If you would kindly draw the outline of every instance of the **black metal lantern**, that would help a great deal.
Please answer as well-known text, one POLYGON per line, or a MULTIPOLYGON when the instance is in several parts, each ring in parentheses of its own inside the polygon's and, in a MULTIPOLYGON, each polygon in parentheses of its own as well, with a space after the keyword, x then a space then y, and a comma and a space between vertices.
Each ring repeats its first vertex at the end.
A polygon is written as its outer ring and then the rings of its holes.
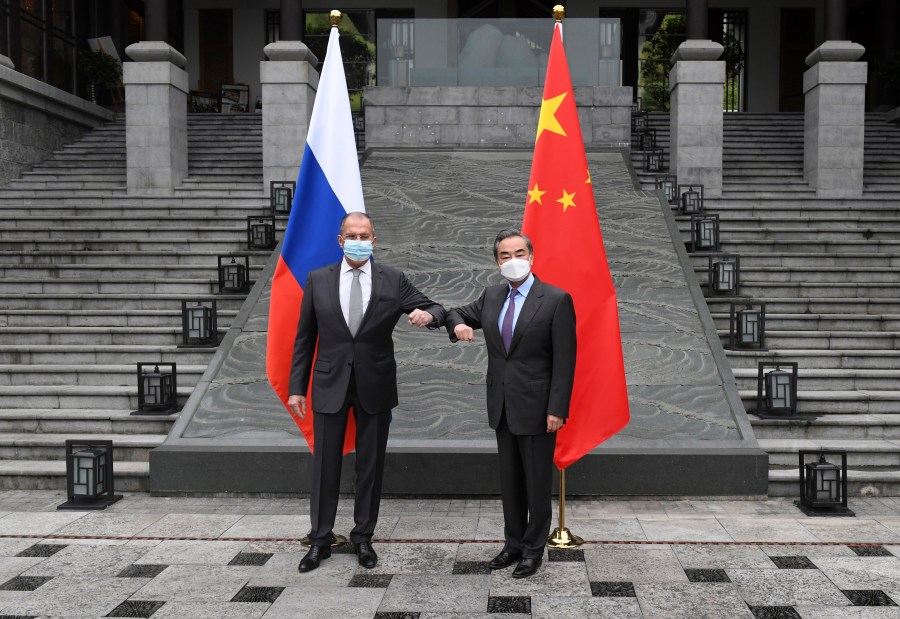
POLYGON ((678 194, 680 197, 680 209, 683 214, 698 214, 704 211, 704 193, 702 184, 691 184, 689 185, 680 185, 678 189, 678 194))
POLYGON ((654 129, 648 128, 637 131, 637 140, 638 150, 644 151, 656 148, 657 141, 656 140, 656 130, 654 129))
POLYGON ((216 346, 218 342, 217 311, 217 305, 215 299, 207 304, 198 300, 189 305, 188 301, 182 301, 182 346, 196 347, 201 346, 216 346))
POLYGON ((271 181, 270 186, 270 200, 272 213, 276 215, 288 215, 291 211, 294 192, 296 184, 294 181, 271 181))
POLYGON ((113 472, 113 441, 107 440, 85 441, 65 440, 65 449, 67 492, 68 501, 58 506, 58 509, 95 510, 103 509, 121 499, 122 495, 114 495, 113 472))
POLYGON ((796 415, 797 407, 797 390, 798 364, 794 362, 777 363, 773 362, 759 362, 758 367, 757 400, 756 414, 761 417, 772 417, 783 418, 796 415), (791 371, 786 371, 781 368, 787 368, 791 371))
POLYGON ((631 117, 631 129, 632 133, 637 133, 646 129, 649 124, 649 115, 645 112, 640 111, 634 112, 633 110, 631 117))
POLYGON ((642 103, 642 98, 638 96, 632 104, 631 110, 634 115, 634 113, 638 113, 641 111, 642 103))
POLYGON ((692 252, 705 251, 715 251, 719 249, 719 217, 716 213, 715 215, 691 215, 691 235, 690 248, 692 252))
POLYGON ((664 162, 664 151, 659 148, 654 148, 645 151, 643 159, 644 163, 644 169, 647 171, 655 172, 663 170, 664 162))
POLYGON ((800 450, 799 454, 800 510, 810 516, 855 516, 854 512, 848 508, 847 497, 847 451, 800 450), (826 456, 841 456, 841 466, 826 461, 826 456), (808 456, 813 456, 813 461, 807 462, 808 456))
POLYGON ((671 206, 678 206, 679 200, 677 190, 677 177, 674 175, 657 175, 655 178, 655 188, 658 190, 663 190, 667 203, 671 206))
POLYGON ((738 294, 740 289, 740 257, 736 255, 725 253, 709 255, 708 260, 708 275, 707 296, 734 296, 738 294))
POLYGON ((132 414, 170 414, 177 411, 177 372, 175 363, 154 363, 137 363, 138 401, 138 410, 132 414), (152 366, 154 370, 150 371, 144 369, 152 366))
POLYGON ((247 216, 247 240, 249 249, 271 250, 276 246, 275 233, 275 215, 266 217, 264 216, 247 216))
POLYGON ((223 293, 231 292, 242 293, 246 293, 249 289, 249 256, 220 256, 218 258, 219 291, 223 293), (241 258, 243 262, 238 262, 236 258, 241 258))
POLYGON ((729 349, 764 349, 765 341, 765 303, 738 303, 732 302, 730 306, 729 323, 729 349))

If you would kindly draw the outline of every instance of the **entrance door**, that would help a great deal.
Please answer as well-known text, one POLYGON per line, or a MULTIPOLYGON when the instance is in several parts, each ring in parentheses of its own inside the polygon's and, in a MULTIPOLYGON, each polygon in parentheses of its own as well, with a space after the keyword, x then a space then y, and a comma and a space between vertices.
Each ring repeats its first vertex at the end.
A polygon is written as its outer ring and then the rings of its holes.
POLYGON ((785 112, 800 112, 804 111, 803 74, 806 69, 805 58, 815 49, 815 8, 781 8, 780 44, 780 87, 779 110, 785 112))
POLYGON ((224 10, 199 10, 199 84, 200 90, 218 95, 221 91, 221 85, 234 83, 233 70, 232 18, 232 12, 229 8, 224 10))

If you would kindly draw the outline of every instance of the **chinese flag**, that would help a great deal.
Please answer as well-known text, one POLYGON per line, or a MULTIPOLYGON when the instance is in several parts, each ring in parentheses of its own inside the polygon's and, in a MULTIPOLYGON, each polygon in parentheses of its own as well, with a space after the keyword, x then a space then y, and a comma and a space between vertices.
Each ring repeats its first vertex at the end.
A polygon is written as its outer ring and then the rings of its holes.
POLYGON ((556 22, 551 44, 523 223, 523 232, 532 239, 534 247, 534 271, 542 280, 565 290, 573 297, 577 322, 577 359, 574 386, 568 419, 558 434, 554 460, 558 469, 564 469, 624 427, 629 422, 629 409, 615 291, 606 258, 568 66, 562 41, 561 22, 556 22))

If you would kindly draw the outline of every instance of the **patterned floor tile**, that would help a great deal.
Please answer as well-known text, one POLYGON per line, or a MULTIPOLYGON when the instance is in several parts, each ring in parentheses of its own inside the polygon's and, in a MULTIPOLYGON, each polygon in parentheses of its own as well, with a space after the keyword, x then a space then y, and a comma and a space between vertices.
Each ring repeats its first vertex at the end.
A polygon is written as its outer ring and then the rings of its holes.
POLYGON ((548 561, 553 562, 585 562, 584 552, 579 549, 561 549, 551 548, 547 550, 548 561))
POLYGON ((122 570, 117 576, 121 578, 154 578, 164 571, 169 566, 160 564, 133 564, 122 570))
POLYGON ((489 613, 502 613, 506 614, 513 613, 531 613, 531 596, 490 596, 488 599, 487 609, 489 613))
POLYGON ((817 567, 808 557, 802 556, 773 556, 769 559, 780 569, 817 569, 817 567))
POLYGON ((66 548, 66 545, 58 544, 36 544, 14 555, 18 557, 49 557, 66 548))
POLYGON ((854 606, 897 606, 897 603, 881 590, 843 590, 843 593, 850 599, 854 606))
POLYGON ((592 596, 599 597, 636 597, 633 583, 629 582, 590 582, 592 596))
POLYGON ((711 582, 730 583, 731 581, 728 576, 724 569, 711 569, 707 568, 703 569, 698 569, 686 568, 685 572, 690 582, 711 582))
POLYGON ((392 574, 374 574, 358 573, 353 576, 348 584, 349 587, 383 588, 387 588, 389 586, 393 576, 392 574))
POLYGON ((125 617, 148 618, 166 603, 162 601, 142 601, 126 600, 110 612, 106 617, 125 617))
POLYGON ((858 556, 865 557, 891 557, 895 556, 882 545, 868 545, 864 546, 852 545, 847 546, 858 556))
POLYGON ((281 594, 285 589, 282 587, 263 587, 245 586, 229 601, 233 602, 254 603, 273 603, 281 594))
POLYGON ((800 614, 791 606, 751 606, 751 611, 755 619, 802 619, 800 614))
POLYGON ((52 576, 18 576, 0 584, 0 590, 7 591, 34 591, 52 579, 52 576))
POLYGON ((695 619, 699 617, 706 619, 752 619, 751 612, 733 584, 725 583, 686 583, 664 582, 635 583, 635 589, 644 619, 695 619))

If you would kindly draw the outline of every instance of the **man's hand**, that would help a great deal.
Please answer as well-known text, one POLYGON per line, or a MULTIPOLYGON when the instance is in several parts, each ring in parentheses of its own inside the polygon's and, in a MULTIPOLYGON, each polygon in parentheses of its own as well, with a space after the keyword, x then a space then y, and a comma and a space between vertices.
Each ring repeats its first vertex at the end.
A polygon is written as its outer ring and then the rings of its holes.
POLYGON ((420 328, 425 327, 432 323, 434 319, 431 313, 418 309, 414 309, 409 315, 409 325, 420 328))
POLYGON ((455 335, 458 340, 471 342, 474 341, 474 330, 470 327, 464 324, 460 324, 455 327, 454 332, 455 335))
POLYGON ((306 414, 306 397, 301 395, 290 395, 288 401, 288 406, 292 414, 299 417, 300 419, 304 419, 306 414))
POLYGON ((562 418, 557 417, 553 415, 547 414, 547 432, 549 433, 558 431, 563 425, 564 421, 562 418))

